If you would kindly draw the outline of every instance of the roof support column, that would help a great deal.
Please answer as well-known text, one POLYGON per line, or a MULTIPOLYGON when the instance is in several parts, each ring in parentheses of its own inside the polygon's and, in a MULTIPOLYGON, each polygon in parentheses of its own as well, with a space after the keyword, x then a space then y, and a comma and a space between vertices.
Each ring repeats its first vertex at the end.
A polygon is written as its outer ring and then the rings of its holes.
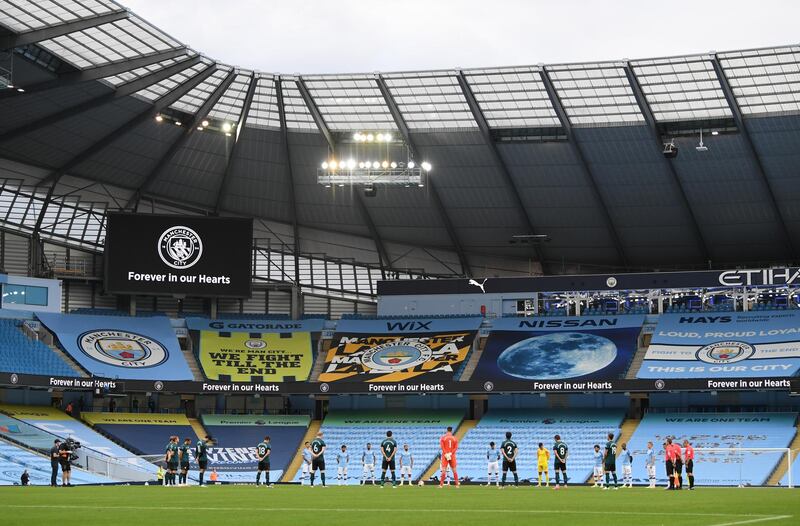
MULTIPOLYGON (((439 212, 443 224, 459 260, 462 274, 466 276, 472 276, 472 271, 470 265, 456 232, 444 206, 437 189, 433 178, 428 178, 427 185, 430 190, 430 194, 434 201, 434 205, 439 212)), ((405 142, 415 159, 421 160, 421 155, 412 138, 408 127, 383 77, 379 73, 376 77, 376 82, 388 106, 397 127, 403 137, 405 142)))
MULTIPOLYGON (((378 255, 382 276, 385 280, 385 273, 387 268, 391 270, 392 264, 378 231, 360 192, 356 190, 354 193, 354 200, 365 223, 373 238, 378 255)), ((302 78, 298 77, 297 82, 298 89, 308 108, 318 128, 325 138, 332 152, 336 152, 336 143, 321 113, 302 78)))
POLYGON ((281 145, 286 161, 286 167, 289 180, 290 205, 292 220, 292 224, 294 243, 294 267, 295 271, 294 276, 295 282, 298 286, 300 279, 299 272, 299 254, 301 250, 296 195, 294 172, 291 160, 291 152, 289 144, 283 95, 282 80, 280 76, 276 76, 275 81, 276 99, 278 107, 278 111, 281 130, 281 145))
POLYGON ((734 120, 744 139, 747 151, 755 163, 759 177, 765 187, 770 203, 774 210, 788 254, 792 259, 797 260, 797 253, 780 207, 777 201, 774 189, 767 175, 764 166, 753 141, 748 128, 729 82, 716 53, 713 53, 710 59, 720 83, 721 87, 732 113, 734 120))
POLYGON ((703 258, 704 265, 710 265, 711 261, 708 245, 699 226, 699 222, 689 200, 685 189, 674 165, 672 161, 660 154, 663 145, 661 135, 658 131, 654 115, 644 95, 643 91, 630 63, 626 61, 624 68, 627 77, 638 105, 643 114, 649 128, 658 147, 659 155, 663 160, 671 175, 672 180, 679 193, 682 202, 688 212, 691 219, 691 224, 703 258))
POLYGON ((551 102, 563 127, 574 154, 579 161, 586 180, 600 206, 607 227, 623 267, 628 267, 628 260, 620 238, 611 218, 608 206, 601 193, 596 180, 590 168, 580 145, 573 132, 573 128, 559 96, 556 91, 546 67, 542 67, 540 71, 541 77, 551 102))

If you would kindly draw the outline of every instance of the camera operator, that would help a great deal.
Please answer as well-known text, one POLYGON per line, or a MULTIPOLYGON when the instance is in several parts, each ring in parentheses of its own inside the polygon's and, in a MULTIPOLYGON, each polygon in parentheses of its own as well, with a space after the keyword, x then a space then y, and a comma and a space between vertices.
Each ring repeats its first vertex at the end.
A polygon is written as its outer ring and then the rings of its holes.
POLYGON ((60 439, 56 439, 53 446, 50 451, 51 469, 51 479, 50 486, 55 487, 57 486, 57 480, 58 472, 60 461, 60 449, 61 441, 60 439))
POLYGON ((62 443, 59 449, 60 464, 62 471, 62 486, 72 486, 70 481, 71 479, 71 462, 78 458, 75 452, 80 447, 80 443, 68 437, 65 442, 62 443))

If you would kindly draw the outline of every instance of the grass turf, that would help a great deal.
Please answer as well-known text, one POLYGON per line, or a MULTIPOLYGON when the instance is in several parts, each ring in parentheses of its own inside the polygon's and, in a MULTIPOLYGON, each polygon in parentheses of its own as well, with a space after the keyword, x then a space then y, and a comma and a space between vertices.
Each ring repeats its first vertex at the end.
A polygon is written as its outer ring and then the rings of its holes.
POLYGON ((528 486, 503 489, 469 486, 439 488, 430 485, 423 487, 327 487, 278 486, 271 488, 248 486, 182 487, 130 486, 57 488, 41 487, 0 487, 0 524, 8 526, 26 525, 137 526, 164 524, 223 526, 259 524, 300 526, 308 524, 327 525, 369 525, 448 524, 489 526, 496 519, 504 524, 546 525, 603 524, 622 526, 664 525, 669 526, 731 526, 755 524, 775 526, 800 524, 800 491, 787 489, 749 488, 700 488, 695 491, 670 492, 659 489, 638 488, 603 491, 595 488, 575 487, 559 491, 528 486))

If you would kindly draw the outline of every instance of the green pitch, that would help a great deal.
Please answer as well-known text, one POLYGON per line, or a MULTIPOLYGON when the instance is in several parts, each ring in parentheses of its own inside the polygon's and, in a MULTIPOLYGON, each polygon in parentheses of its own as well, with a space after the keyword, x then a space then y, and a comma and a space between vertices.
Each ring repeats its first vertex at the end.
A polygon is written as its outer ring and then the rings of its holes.
POLYGON ((760 524, 775 526, 800 524, 800 490, 755 488, 741 489, 702 488, 694 491, 672 492, 640 488, 603 491, 595 488, 577 487, 557 491, 527 486, 502 489, 472 486, 439 488, 429 485, 422 487, 320 487, 278 486, 271 488, 249 486, 181 487, 133 486, 60 488, 38 487, 0 487, 0 523, 6 526, 59 525, 146 526, 162 524, 193 526, 307 525, 437 525, 568 525, 601 524, 617 526, 730 526, 760 524))

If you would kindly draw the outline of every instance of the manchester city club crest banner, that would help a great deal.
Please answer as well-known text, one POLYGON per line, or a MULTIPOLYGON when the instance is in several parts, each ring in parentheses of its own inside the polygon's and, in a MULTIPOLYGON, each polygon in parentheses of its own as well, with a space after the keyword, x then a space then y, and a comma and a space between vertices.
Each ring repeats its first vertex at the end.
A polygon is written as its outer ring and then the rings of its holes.
POLYGON ((168 318, 162 317, 133 318, 118 316, 102 316, 38 313, 37 317, 55 335, 63 349, 79 364, 94 376, 114 379, 167 380, 193 380, 192 375, 180 349, 177 338, 168 318))
POLYGON ((625 315, 612 317, 582 317, 506 318, 495 320, 485 348, 472 379, 477 380, 602 380, 619 378, 624 375, 636 351, 638 339, 645 316, 625 315))
POLYGON ((637 378, 706 378, 733 377, 737 378, 786 377, 797 376, 800 369, 800 314, 796 311, 772 311, 766 312, 701 313, 665 314, 661 316, 637 378))
POLYGON ((327 383, 339 381, 393 383, 415 380, 451 381, 464 363, 474 343, 480 319, 466 318, 445 320, 414 320, 410 319, 394 320, 344 320, 340 323, 328 349, 323 370, 318 381, 327 383), (447 324, 438 329, 437 322, 447 324))

